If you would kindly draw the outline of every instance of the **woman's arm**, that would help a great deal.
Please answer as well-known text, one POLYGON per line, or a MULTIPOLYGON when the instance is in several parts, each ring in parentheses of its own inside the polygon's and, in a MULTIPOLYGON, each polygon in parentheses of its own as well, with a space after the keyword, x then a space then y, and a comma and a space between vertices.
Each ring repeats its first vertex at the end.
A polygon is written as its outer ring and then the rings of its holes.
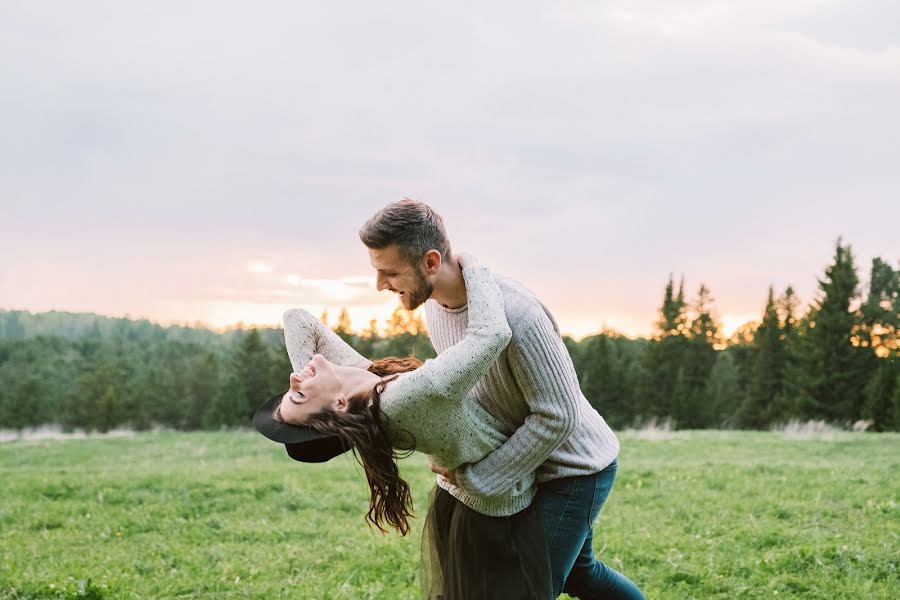
POLYGON ((353 366, 365 369, 372 363, 356 351, 329 328, 307 311, 299 308, 286 310, 283 316, 285 343, 288 352, 292 367, 295 372, 300 372, 312 358, 313 354, 320 354, 333 363, 344 366, 353 366))
POLYGON ((488 269, 481 266, 464 266, 463 270, 468 302, 468 325, 464 338, 434 359, 426 361, 424 365, 410 375, 409 379, 428 380, 435 393, 445 397, 461 400, 496 361, 511 339, 511 330, 506 319, 502 294, 488 269))

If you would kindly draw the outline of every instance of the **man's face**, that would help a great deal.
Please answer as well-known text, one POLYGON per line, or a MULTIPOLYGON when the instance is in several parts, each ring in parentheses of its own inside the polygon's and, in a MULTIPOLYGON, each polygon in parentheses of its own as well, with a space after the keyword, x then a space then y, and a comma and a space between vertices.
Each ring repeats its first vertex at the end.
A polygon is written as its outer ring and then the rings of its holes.
POLYGON ((408 310, 413 310, 425 302, 432 295, 433 287, 427 279, 423 264, 412 265, 401 255, 396 245, 391 245, 381 249, 368 249, 371 263, 376 272, 376 286, 379 291, 387 289, 398 294, 402 305, 408 310))

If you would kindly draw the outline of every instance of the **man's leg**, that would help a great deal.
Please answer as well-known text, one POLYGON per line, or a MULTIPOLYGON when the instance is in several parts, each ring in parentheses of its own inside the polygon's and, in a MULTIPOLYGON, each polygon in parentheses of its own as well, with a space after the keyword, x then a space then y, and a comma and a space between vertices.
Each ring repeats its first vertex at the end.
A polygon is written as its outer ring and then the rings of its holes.
POLYGON ((548 548, 551 563, 553 598, 557 597, 562 591, 564 584, 578 557, 588 533, 593 495, 593 476, 562 478, 539 484, 539 493, 541 497, 548 548))
POLYGON ((589 534, 564 585, 563 591, 573 597, 582 600, 607 599, 614 600, 645 600, 645 597, 639 589, 630 579, 601 562, 594 557, 592 545, 592 534, 589 534))
POLYGON ((595 559, 592 547, 592 526, 613 484, 617 466, 615 461, 600 473, 588 476, 564 478, 540 484, 540 491, 543 503, 545 525, 551 562, 554 598, 564 591, 581 599, 598 598, 625 598, 629 600, 644 598, 636 586, 625 577, 595 559))

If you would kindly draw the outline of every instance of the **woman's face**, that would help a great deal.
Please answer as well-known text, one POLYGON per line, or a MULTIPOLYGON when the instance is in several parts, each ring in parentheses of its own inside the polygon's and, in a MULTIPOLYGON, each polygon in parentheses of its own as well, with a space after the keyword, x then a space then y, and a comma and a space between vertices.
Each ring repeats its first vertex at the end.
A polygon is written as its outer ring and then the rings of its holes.
POLYGON ((346 410, 346 399, 343 395, 341 381, 335 372, 334 365, 317 353, 300 373, 291 373, 291 390, 285 394, 279 407, 279 418, 284 422, 290 424, 302 424, 308 415, 320 412, 326 407, 331 407, 336 410, 346 410))

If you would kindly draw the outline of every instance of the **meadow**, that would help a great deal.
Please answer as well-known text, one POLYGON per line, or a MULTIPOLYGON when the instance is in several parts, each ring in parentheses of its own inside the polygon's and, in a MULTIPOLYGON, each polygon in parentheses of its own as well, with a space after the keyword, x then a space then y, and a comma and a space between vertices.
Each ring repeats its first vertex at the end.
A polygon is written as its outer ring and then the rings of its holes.
MULTIPOLYGON (((13 441, 0 444, 0 599, 70 598, 217 598, 416 599, 420 519, 409 537, 373 533, 364 523, 368 490, 361 470, 346 456, 318 466, 291 462, 281 447, 247 431, 207 433, 155 433, 61 441, 13 441)), ((622 433, 618 480, 594 530, 597 555, 638 582, 649 598, 895 598, 900 596, 900 516, 897 503, 900 490, 900 435, 838 432, 795 437, 778 432, 689 431, 647 436, 635 431, 622 433)), ((423 455, 404 459, 401 468, 413 487, 416 507, 424 507, 433 480, 423 455)))

